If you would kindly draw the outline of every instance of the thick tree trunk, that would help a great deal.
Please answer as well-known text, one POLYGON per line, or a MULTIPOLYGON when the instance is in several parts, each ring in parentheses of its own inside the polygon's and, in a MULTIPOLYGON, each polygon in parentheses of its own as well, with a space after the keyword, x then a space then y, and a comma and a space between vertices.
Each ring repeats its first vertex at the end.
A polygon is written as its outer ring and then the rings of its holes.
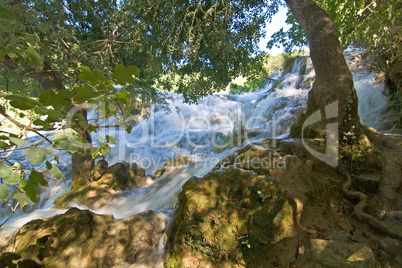
POLYGON ((342 143, 353 143, 356 138, 360 135, 361 129, 360 120, 358 114, 358 101, 356 92, 354 88, 353 78, 344 58, 338 38, 337 31, 329 15, 312 0, 285 0, 297 22, 303 27, 308 38, 310 50, 310 54, 316 74, 315 82, 312 89, 309 94, 308 101, 307 113, 300 118, 298 123, 291 129, 291 136, 296 137, 301 137, 302 126, 311 115, 317 111, 321 112, 320 121, 312 124, 304 130, 304 136, 316 137, 325 136, 328 123, 338 124, 339 140, 342 143))

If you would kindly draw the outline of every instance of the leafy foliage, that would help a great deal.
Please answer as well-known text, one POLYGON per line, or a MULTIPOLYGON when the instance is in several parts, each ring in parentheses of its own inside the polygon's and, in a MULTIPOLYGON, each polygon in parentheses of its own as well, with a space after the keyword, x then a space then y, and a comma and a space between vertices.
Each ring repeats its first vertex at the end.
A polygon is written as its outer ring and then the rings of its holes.
MULTIPOLYGON (((28 157, 28 161, 34 165, 45 163, 48 170, 58 180, 64 177, 58 168, 50 161, 57 161, 57 155, 55 149, 62 150, 72 153, 82 151, 87 142, 82 140, 74 129, 78 126, 88 131, 96 131, 96 125, 88 125, 86 120, 80 113, 76 114, 67 112, 73 106, 74 102, 79 104, 84 102, 99 110, 105 118, 118 115, 119 111, 118 107, 128 103, 129 93, 123 90, 115 92, 114 86, 118 85, 123 86, 134 80, 139 70, 133 66, 126 68, 122 66, 116 69, 118 73, 112 73, 110 77, 115 77, 117 81, 106 78, 104 72, 98 69, 92 70, 87 67, 81 67, 80 79, 89 83, 81 87, 75 87, 71 90, 66 89, 56 92, 49 90, 43 91, 37 101, 29 97, 17 95, 9 95, 4 98, 9 99, 9 105, 16 109, 34 110, 45 118, 33 121, 26 129, 36 132, 42 129, 48 130, 52 129, 59 130, 52 138, 51 142, 47 137, 53 133, 46 134, 41 141, 30 144, 25 140, 9 135, 2 136, 3 148, 4 152, 16 150, 11 145, 23 150, 22 155, 28 157), (49 147, 38 146, 47 141, 49 147), (54 123, 62 123, 59 127, 54 123)), ((38 196, 40 192, 39 185, 47 187, 47 183, 44 179, 43 174, 34 169, 30 169, 30 175, 26 176, 23 167, 13 167, 0 163, 0 175, 6 185, 18 185, 12 196, 23 207, 31 201, 38 202, 38 196)), ((91 153, 94 159, 107 154, 110 149, 109 145, 116 141, 113 137, 107 136, 100 142, 98 147, 92 148, 91 153)), ((5 187, 1 186, 0 191, 2 199, 6 199, 5 195, 8 193, 5 187)), ((7 116, 6 111, 2 110, 3 115, 7 116)), ((2 161, 7 160, 3 157, 2 161)))
MULTIPOLYGON (((86 131, 96 131, 96 123, 88 124, 87 119, 79 112, 81 104, 89 105, 100 112, 104 119, 122 112, 124 105, 130 103, 130 94, 125 90, 116 91, 115 86, 123 87, 135 82, 139 73, 139 67, 118 65, 109 76, 102 70, 81 66, 76 69, 80 71, 78 77, 83 83, 71 89, 54 90, 50 89, 42 91, 37 98, 33 98, 28 95, 1 93, 5 104, 0 107, 0 112, 4 118, 26 131, 32 131, 43 138, 38 141, 31 143, 19 136, 5 131, 1 131, 0 144, 1 153, 0 166, 0 199, 5 200, 11 198, 17 200, 21 208, 27 205, 30 201, 39 202, 40 187, 47 187, 48 184, 39 166, 44 166, 56 180, 64 179, 63 175, 56 165, 58 161, 57 150, 63 150, 70 153, 82 152, 87 140, 82 140, 75 129, 82 128, 86 131), (7 159, 10 153, 17 150, 22 151, 21 155, 26 156, 32 167, 11 162, 7 159), (21 123, 19 119, 7 114, 11 107, 13 111, 27 112, 30 117, 28 124, 21 123), (54 130, 41 135, 40 130, 54 130), (41 116, 35 118, 34 114, 41 116), (13 185, 15 190, 10 190, 13 185)), ((0 62, 6 62, 40 70, 45 66, 40 54, 34 49, 41 49, 38 34, 28 34, 25 27, 18 18, 17 13, 0 5, 0 21, 4 22, 0 28, 0 34, 4 37, 0 41, 0 62)), ((114 138, 107 136, 96 148, 92 148, 92 154, 94 158, 107 154, 110 149, 109 145, 115 142, 114 138)))

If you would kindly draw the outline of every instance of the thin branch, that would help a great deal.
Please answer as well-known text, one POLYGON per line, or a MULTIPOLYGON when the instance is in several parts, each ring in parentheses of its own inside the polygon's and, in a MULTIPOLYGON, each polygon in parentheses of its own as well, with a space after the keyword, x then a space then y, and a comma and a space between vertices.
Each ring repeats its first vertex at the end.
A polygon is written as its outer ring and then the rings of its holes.
POLYGON ((19 204, 19 203, 18 201, 14 208, 9 205, 10 206, 12 211, 8 217, 0 226, 0 228, 8 221, 15 212, 15 211, 19 204))

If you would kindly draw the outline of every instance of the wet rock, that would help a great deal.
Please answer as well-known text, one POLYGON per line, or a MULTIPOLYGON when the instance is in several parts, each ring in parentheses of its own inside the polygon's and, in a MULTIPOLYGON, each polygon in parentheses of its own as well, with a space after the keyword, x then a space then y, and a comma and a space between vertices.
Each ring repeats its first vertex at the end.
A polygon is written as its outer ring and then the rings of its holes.
POLYGON ((242 149, 236 151, 229 156, 221 160, 214 168, 214 171, 223 167, 234 166, 243 169, 253 171, 260 175, 270 175, 269 171, 273 169, 279 169, 284 168, 286 164, 285 159, 281 157, 281 155, 274 150, 256 145, 252 144, 247 146, 242 149))
POLYGON ((177 157, 176 157, 166 162, 162 165, 161 169, 155 172, 155 177, 157 178, 164 174, 165 172, 169 172, 174 168, 180 166, 193 166, 197 163, 194 160, 189 157, 181 156, 177 157))
POLYGON ((71 208, 64 214, 44 219, 31 221, 22 227, 16 235, 13 243, 8 249, 15 249, 15 253, 19 255, 26 262, 35 262, 46 267, 75 267, 79 268, 92 267, 127 267, 131 265, 146 267, 163 267, 163 255, 160 250, 164 248, 164 234, 168 221, 165 214, 149 211, 121 220, 115 220, 112 215, 98 215, 86 210, 71 208))
POLYGON ((293 218, 295 203, 289 199, 280 184, 266 176, 259 176, 252 172, 233 167, 227 168, 209 173, 202 179, 192 178, 185 183, 179 196, 178 205, 170 233, 169 244, 170 251, 165 267, 270 267, 276 255, 280 253, 273 250, 273 246, 279 242, 296 236, 295 225, 293 218))
POLYGON ((340 241, 338 240, 311 239, 309 247, 306 250, 304 256, 299 255, 298 264, 301 267, 307 268, 312 267, 332 267, 337 268, 341 267, 366 268, 375 268, 377 265, 373 252, 367 245, 360 243, 340 241))
POLYGON ((121 190, 132 189, 136 186, 146 186, 145 171, 138 166, 137 164, 133 163, 130 164, 126 162, 122 162, 124 163, 119 163, 115 164, 106 169, 101 177, 98 181, 98 184, 104 184, 110 186, 114 190, 121 190))
POLYGON ((100 160, 92 172, 94 178, 102 174, 98 180, 90 182, 84 185, 74 187, 69 191, 65 193, 54 201, 55 207, 58 208, 67 208, 71 206, 71 204, 76 203, 82 204, 92 209, 98 208, 123 195, 120 191, 136 189, 136 187, 147 186, 153 183, 153 178, 145 175, 145 171, 138 166, 137 164, 133 163, 130 164, 125 162, 116 164, 104 169, 107 165, 106 161, 100 163, 99 165, 100 160))

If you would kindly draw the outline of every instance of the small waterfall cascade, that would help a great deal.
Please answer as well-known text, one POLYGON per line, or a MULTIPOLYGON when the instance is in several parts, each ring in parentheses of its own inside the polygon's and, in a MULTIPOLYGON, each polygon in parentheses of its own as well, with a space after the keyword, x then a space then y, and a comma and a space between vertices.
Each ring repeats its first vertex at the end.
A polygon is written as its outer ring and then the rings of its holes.
POLYGON ((381 115, 388 102, 388 96, 383 83, 377 80, 378 75, 373 68, 373 64, 374 58, 359 50, 354 50, 349 52, 345 53, 346 62, 353 75, 354 85, 358 96, 359 102, 358 110, 360 118, 362 124, 372 127, 378 130, 382 129, 381 121, 383 117, 381 115))
MULTIPOLYGON (((184 104, 180 94, 166 93, 167 99, 171 112, 167 113, 161 107, 151 106, 150 116, 139 121, 128 135, 122 128, 106 128, 93 135, 93 140, 97 141, 99 136, 111 135, 119 140, 104 159, 111 165, 123 161, 140 165, 151 176, 167 161, 179 156, 187 156, 197 164, 187 167, 179 166, 164 174, 148 187, 141 187, 131 191, 127 191, 118 199, 98 208, 94 212, 104 214, 112 214, 117 218, 125 218, 149 210, 164 210, 173 208, 182 185, 192 176, 201 177, 210 171, 221 159, 247 143, 259 142, 270 137, 286 138, 292 125, 300 114, 305 111, 308 93, 314 82, 314 71, 310 57, 298 57, 295 61, 291 72, 278 74, 263 88, 258 91, 241 95, 219 94, 210 95, 201 99, 197 105, 184 104), (247 139, 236 142, 239 137, 232 135, 237 127, 247 131, 247 139)), ((354 76, 355 85, 359 99, 359 113, 363 124, 376 128, 380 128, 381 112, 387 103, 387 98, 383 84, 376 81, 376 73, 365 65, 362 52, 347 52, 345 56, 354 76)), ((0 235, 13 233, 25 223, 33 219, 51 216, 63 212, 63 210, 52 210, 52 201, 69 188, 71 184, 70 171, 70 156, 62 151, 59 155, 60 163, 59 168, 66 176, 67 180, 66 184, 50 180, 48 189, 44 187, 40 202, 22 211, 18 210, 0 231, 0 235)), ((14 153, 11 159, 30 166, 28 161, 18 153, 14 153)), ((1 223, 9 215, 10 209, 4 205, 0 209, 1 223)), ((86 208, 77 203, 77 208, 86 208)), ((113 124, 113 118, 108 122, 113 124)))

